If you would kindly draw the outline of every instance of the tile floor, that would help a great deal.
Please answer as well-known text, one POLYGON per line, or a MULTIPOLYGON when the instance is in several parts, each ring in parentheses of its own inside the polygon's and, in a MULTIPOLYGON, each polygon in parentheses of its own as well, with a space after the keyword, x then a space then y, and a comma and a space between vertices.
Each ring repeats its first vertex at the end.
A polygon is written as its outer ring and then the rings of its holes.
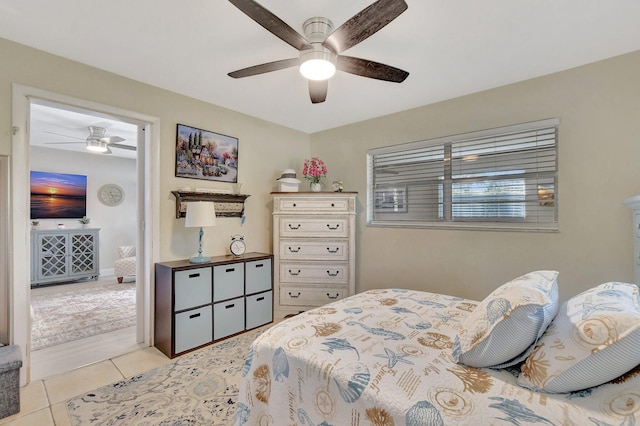
POLYGON ((17 414, 0 420, 0 425, 59 426, 66 426, 70 424, 65 405, 66 400, 89 391, 163 365, 171 361, 154 347, 148 347, 123 355, 75 369, 66 373, 35 381, 21 388, 21 411, 17 414))

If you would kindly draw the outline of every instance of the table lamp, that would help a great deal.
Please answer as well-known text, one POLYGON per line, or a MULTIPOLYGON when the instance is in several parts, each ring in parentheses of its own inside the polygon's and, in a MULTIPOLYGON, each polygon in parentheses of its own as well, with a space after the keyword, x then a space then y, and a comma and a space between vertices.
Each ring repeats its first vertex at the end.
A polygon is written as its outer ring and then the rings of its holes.
POLYGON ((214 202, 200 201, 202 202, 186 202, 186 208, 185 227, 199 227, 199 246, 198 255, 189 259, 189 263, 206 263, 210 262, 211 258, 202 256, 202 239, 204 234, 203 227, 212 226, 216 226, 216 220, 214 202))

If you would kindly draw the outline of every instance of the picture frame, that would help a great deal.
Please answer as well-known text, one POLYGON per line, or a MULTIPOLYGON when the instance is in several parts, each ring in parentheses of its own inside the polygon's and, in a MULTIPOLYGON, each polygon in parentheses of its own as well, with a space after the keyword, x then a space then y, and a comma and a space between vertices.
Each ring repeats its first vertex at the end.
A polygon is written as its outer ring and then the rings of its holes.
POLYGON ((182 124, 177 124, 176 137, 176 155, 175 176, 194 179, 232 183, 238 183, 238 138, 182 124))
POLYGON ((382 188, 375 190, 374 209, 376 213, 406 213, 408 209, 407 206, 407 190, 406 186, 382 188))

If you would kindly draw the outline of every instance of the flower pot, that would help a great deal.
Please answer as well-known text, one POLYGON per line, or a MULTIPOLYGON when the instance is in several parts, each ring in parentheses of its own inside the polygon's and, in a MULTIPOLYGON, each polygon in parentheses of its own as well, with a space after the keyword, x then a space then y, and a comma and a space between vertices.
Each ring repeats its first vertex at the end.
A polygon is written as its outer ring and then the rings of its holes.
POLYGON ((322 188, 321 184, 319 183, 311 183, 310 186, 312 192, 321 192, 322 188))

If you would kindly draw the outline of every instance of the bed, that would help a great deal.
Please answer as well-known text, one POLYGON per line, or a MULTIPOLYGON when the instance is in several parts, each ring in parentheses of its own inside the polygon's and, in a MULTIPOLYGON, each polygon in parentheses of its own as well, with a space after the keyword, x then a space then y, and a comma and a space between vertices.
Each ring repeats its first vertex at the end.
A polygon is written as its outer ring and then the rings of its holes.
MULTIPOLYGON (((530 389, 518 383, 522 367, 530 358, 521 359, 512 366, 493 368, 472 367, 453 360, 460 354, 460 338, 472 314, 482 302, 426 292, 401 289, 383 289, 363 292, 282 321, 257 338, 247 353, 234 425, 315 425, 329 426, 454 425, 459 424, 504 425, 634 425, 640 410, 640 369, 624 367, 626 373, 604 384, 570 392, 550 393, 530 389)), ((559 326, 549 324, 558 311, 556 307, 542 330, 537 330, 535 341, 538 352, 549 328, 556 333, 559 326)), ((637 286, 631 289, 630 310, 638 307, 637 286)), ((630 363, 638 365, 639 345, 634 341, 630 363)), ((618 296, 610 287, 604 287, 596 293, 618 296)), ((527 355, 540 362, 541 353, 527 355)))

